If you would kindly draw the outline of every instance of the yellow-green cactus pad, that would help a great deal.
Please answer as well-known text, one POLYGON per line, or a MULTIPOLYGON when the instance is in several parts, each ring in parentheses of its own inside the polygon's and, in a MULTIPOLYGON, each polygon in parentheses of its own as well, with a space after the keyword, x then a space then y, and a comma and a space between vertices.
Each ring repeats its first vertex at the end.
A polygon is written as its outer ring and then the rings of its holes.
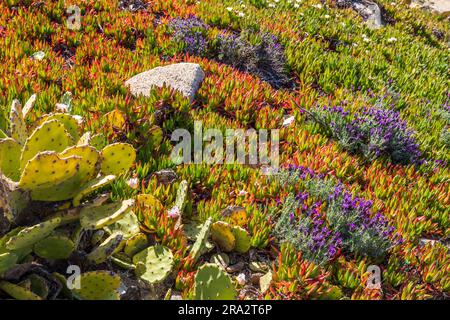
POLYGON ((212 224, 211 229, 211 236, 213 241, 216 242, 221 249, 226 252, 231 252, 235 247, 236 240, 233 232, 231 227, 227 222, 219 221, 212 224))
POLYGON ((0 129, 0 139, 7 138, 8 137, 4 131, 0 129))
POLYGON ((91 179, 97 174, 97 167, 96 165, 99 158, 99 154, 95 148, 88 146, 75 146, 67 148, 59 156, 63 158, 75 156, 80 158, 78 169, 75 175, 68 179, 56 185, 53 185, 47 188, 41 188, 32 192, 32 196, 33 200, 46 201, 59 201, 71 199, 79 193, 80 185, 84 184, 91 179))
POLYGON ((231 279, 227 273, 222 270, 219 266, 215 264, 208 263, 203 265, 199 268, 197 273, 195 277, 195 300, 236 300, 236 289, 231 279))
POLYGON ((121 280, 119 276, 107 271, 94 271, 90 272, 84 273, 80 275, 80 288, 74 288, 72 291, 74 295, 79 299, 86 300, 119 300, 120 296, 118 291, 121 284, 121 280))
POLYGON ((115 233, 110 236, 96 248, 92 252, 87 255, 87 259, 95 264, 99 264, 105 262, 115 251, 123 239, 123 235, 120 233, 115 233))
POLYGON ((238 226, 242 227, 246 225, 248 221, 248 217, 245 208, 238 206, 230 206, 226 208, 221 212, 222 216, 234 226, 238 226))
POLYGON ((78 141, 79 137, 78 128, 78 122, 72 115, 63 113, 54 113, 56 114, 47 115, 43 117, 39 123, 40 124, 53 120, 56 120, 60 122, 64 126, 65 130, 69 133, 73 140, 74 141, 78 141))
POLYGON ((42 298, 29 290, 18 285, 5 281, 0 281, 0 289, 2 290, 12 297, 17 300, 42 300, 42 298))
POLYGON ((124 249, 124 252, 127 256, 132 257, 139 252, 145 249, 148 245, 148 241, 147 236, 143 233, 137 233, 126 241, 124 249))
POLYGON ((147 282, 151 284, 157 283, 163 281, 170 273, 172 269, 174 261, 173 259, 173 255, 170 249, 160 245, 156 245, 145 249, 137 254, 133 258, 133 262, 136 266, 135 272, 138 277, 147 282))
POLYGON ((240 253, 245 253, 250 249, 251 245, 251 238, 248 232, 244 229, 238 226, 233 226, 232 231, 234 235, 236 240, 235 246, 234 250, 240 253))
POLYGON ((74 244, 72 240, 66 236, 60 235, 55 234, 41 240, 34 245, 34 253, 42 258, 53 260, 65 259, 69 258, 72 253, 74 249, 74 244))
POLYGON ((46 151, 62 152, 64 150, 70 145, 72 144, 72 139, 65 129, 63 124, 56 120, 50 120, 37 127, 26 141, 22 151, 22 154, 20 162, 20 167, 22 171, 29 160, 35 157, 38 153, 46 151))
POLYGON ((23 229, 9 239, 6 244, 6 248, 9 250, 15 250, 31 246, 50 235, 54 229, 58 227, 62 219, 58 217, 58 218, 51 219, 43 222, 23 229))
POLYGON ((34 94, 32 95, 31 95, 27 102, 25 104, 22 110, 22 114, 24 120, 25 119, 34 106, 37 96, 38 95, 34 94))
POLYGON ((127 214, 131 210, 134 205, 134 199, 129 199, 123 201, 100 206, 92 206, 86 207, 81 210, 80 217, 80 222, 84 229, 91 229, 95 230, 100 229, 115 222, 119 220, 127 214))
POLYGON ((102 176, 95 179, 87 183, 86 185, 82 186, 80 190, 73 199, 73 204, 75 207, 78 206, 83 198, 93 192, 111 183, 117 177, 113 175, 109 175, 107 176, 102 176))
POLYGON ((14 181, 18 181, 20 177, 20 172, 19 168, 21 151, 21 147, 15 140, 10 138, 0 139, 0 170, 3 174, 9 178, 14 181))
POLYGON ((124 216, 119 220, 114 223, 109 225, 104 228, 107 232, 111 234, 117 232, 121 232, 123 235, 124 239, 128 239, 133 236, 140 232, 140 225, 136 214, 132 211, 124 216))
POLYGON ((79 167, 80 159, 79 157, 60 158, 56 152, 43 152, 38 154, 28 162, 22 173, 19 183, 19 187, 25 190, 32 190, 40 188, 45 188, 50 186, 54 186, 73 177, 77 172, 79 167))
POLYGON ((95 177, 97 172, 96 169, 96 165, 98 161, 100 156, 98 152, 95 148, 88 146, 72 146, 60 153, 60 157, 65 158, 72 156, 77 156, 81 158, 78 173, 79 179, 80 177, 80 182, 89 180, 95 177))
POLYGON ((24 144, 27 138, 27 130, 25 122, 23 117, 22 110, 22 105, 17 99, 12 102, 10 113, 10 137, 17 141, 20 145, 24 144))
POLYGON ((30 282, 30 288, 33 293, 37 295, 43 299, 47 298, 49 292, 49 288, 46 280, 42 277, 36 274, 30 274, 25 280, 30 282))
POLYGON ((102 150, 101 155, 101 173, 105 175, 113 174, 114 175, 118 175, 127 171, 128 171, 135 161, 136 155, 134 148, 130 144, 122 143, 116 143, 107 146, 102 150))

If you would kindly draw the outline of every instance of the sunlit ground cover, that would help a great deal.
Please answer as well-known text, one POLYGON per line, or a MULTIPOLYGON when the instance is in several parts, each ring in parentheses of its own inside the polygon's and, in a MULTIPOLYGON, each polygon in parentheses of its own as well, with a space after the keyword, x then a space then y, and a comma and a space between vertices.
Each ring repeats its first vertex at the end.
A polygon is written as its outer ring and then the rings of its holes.
MULTIPOLYGON (((250 234, 251 253, 230 252, 231 264, 245 263, 239 272, 229 272, 240 299, 412 299, 447 298, 450 290, 449 234, 450 230, 450 126, 449 49, 450 31, 448 17, 409 7, 406 1, 379 1, 388 22, 384 28, 370 29, 354 10, 337 7, 335 1, 301 0, 148 1, 147 7, 136 11, 122 10, 117 0, 71 1, 81 9, 81 30, 68 30, 65 1, 8 1, 0 3, 0 129, 7 132, 10 107, 14 98, 24 102, 33 94, 38 94, 30 124, 52 110, 68 90, 73 94, 71 113, 85 118, 82 130, 104 135, 110 143, 125 142, 133 145, 137 152, 136 162, 129 172, 120 175, 109 188, 111 201, 125 200, 144 194, 153 194, 162 204, 136 208, 142 229, 154 243, 163 245, 172 251, 174 263, 171 276, 162 283, 155 296, 162 300, 170 289, 185 298, 195 297, 195 279, 198 269, 221 249, 216 248, 194 260, 189 246, 193 243, 183 230, 189 223, 222 220, 234 225, 232 218, 221 216, 222 210, 231 205, 244 207, 246 214, 241 227, 250 234), (280 129, 280 177, 264 176, 257 167, 245 165, 173 165, 170 156, 172 145, 169 135, 178 127, 192 131, 194 120, 201 120, 205 128, 233 129, 237 128, 280 129), (177 62, 199 63, 206 75, 193 103, 168 89, 154 90, 151 97, 133 97, 123 83, 138 72, 177 62), (182 227, 167 211, 173 207, 181 180, 189 182, 182 227), (235 44, 250 50, 247 56, 263 60, 274 68, 269 71, 229 58, 235 44), (173 184, 161 185, 153 173, 163 169, 173 169, 179 177, 173 184), (368 286, 370 265, 380 266, 382 276, 381 287, 368 286), (251 282, 251 274, 271 274, 272 280, 263 288, 251 282), (268 49, 260 56, 252 55, 251 47, 263 39, 268 49), (155 125, 163 129, 163 141, 148 138, 155 125), (114 124, 105 114, 115 110, 125 119, 114 124), (291 126, 282 126, 287 115, 296 117, 291 126), (31 57, 39 51, 46 53, 42 60, 31 57), (166 109, 170 110, 163 117, 155 116, 166 109), (255 262, 265 263, 265 267, 255 268, 255 262), (237 276, 242 273, 246 276, 245 282, 237 276), (136 186, 128 182, 137 177, 136 186)), ((88 270, 111 268, 120 274, 122 268, 106 265, 88 270)))

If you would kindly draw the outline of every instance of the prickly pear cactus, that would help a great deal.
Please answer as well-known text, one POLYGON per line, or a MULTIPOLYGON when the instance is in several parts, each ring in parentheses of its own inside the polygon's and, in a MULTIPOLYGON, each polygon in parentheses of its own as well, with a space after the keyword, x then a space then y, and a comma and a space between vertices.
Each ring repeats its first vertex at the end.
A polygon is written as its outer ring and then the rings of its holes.
POLYGON ((219 221, 212 224, 211 229, 211 236, 213 241, 217 243, 222 250, 226 252, 231 252, 235 247, 236 241, 233 231, 232 233, 232 228, 227 222, 219 221))
POLYGON ((20 160, 20 167, 22 171, 29 161, 41 152, 48 151, 61 152, 73 143, 71 136, 65 129, 63 124, 56 120, 51 120, 45 122, 34 130, 34 131, 26 141, 22 151, 22 154, 20 160))
POLYGON ((0 281, 0 290, 2 290, 15 299, 20 300, 42 300, 42 298, 36 294, 24 287, 5 281, 0 281))
POLYGON ((173 255, 170 249, 160 245, 156 245, 145 249, 137 254, 133 258, 133 262, 136 266, 135 272, 138 277, 147 282, 151 284, 157 283, 162 281, 168 276, 172 269, 174 261, 173 259, 173 255))
POLYGON ((12 268, 16 263, 18 259, 17 255, 12 252, 3 252, 5 253, 0 253, 0 276, 5 272, 12 268))
POLYGON ((208 238, 210 234, 210 230, 212 223, 212 219, 208 218, 203 225, 201 229, 196 238, 196 240, 192 247, 190 255, 195 262, 206 249, 206 245, 208 241, 208 238))
POLYGON ((126 215, 131 210, 134 205, 134 199, 129 199, 121 202, 113 203, 100 206, 89 206, 82 209, 80 215, 80 222, 84 229, 88 229, 97 230, 116 222, 126 215))
POLYGON ((21 148, 20 144, 13 139, 10 138, 0 139, 0 170, 5 176, 10 177, 10 179, 14 181, 18 181, 20 177, 19 163, 18 159, 20 159, 21 152, 21 148))
POLYGON ((101 173, 105 175, 118 175, 125 172, 131 167, 134 162, 136 156, 134 149, 131 145, 123 143, 117 143, 106 146, 101 152, 101 173))
POLYGON ((73 204, 75 207, 79 205, 80 205, 82 199, 86 196, 95 191, 108 185, 113 181, 115 180, 116 176, 112 175, 107 175, 109 176, 101 176, 91 181, 87 184, 83 186, 73 199, 73 204))
POLYGON ((181 213, 184 211, 184 208, 186 204, 186 200, 188 192, 188 182, 185 180, 183 180, 180 184, 179 189, 178 187, 177 194, 175 204, 175 205, 181 213))
POLYGON ((232 231, 236 240, 235 246, 234 250, 240 253, 245 253, 250 249, 251 245, 251 238, 248 232, 244 229, 238 226, 233 226, 232 231))
POLYGON ((58 227, 61 221, 61 218, 57 217, 30 227, 25 228, 20 231, 17 235, 11 237, 6 244, 6 248, 9 250, 15 250, 27 247, 33 245, 37 242, 45 238, 51 234, 54 229, 58 227))
POLYGON ((41 240, 34 245, 34 253, 38 256, 42 258, 53 260, 65 259, 69 258, 74 250, 74 244, 72 240, 66 236, 62 235, 54 234, 46 238, 41 240))
POLYGON ((96 248, 92 252, 87 255, 87 259, 95 264, 99 264, 105 262, 115 251, 120 244, 124 236, 120 233, 115 233, 110 236, 96 248))
POLYGON ((139 252, 140 252, 145 249, 148 245, 148 240, 147 236, 143 233, 138 233, 133 236, 126 241, 124 249, 124 252, 127 256, 132 257, 139 252))
POLYGON ((131 211, 130 213, 126 214, 120 219, 114 223, 109 225, 104 228, 107 232, 111 234, 115 232, 122 232, 124 239, 128 239, 140 232, 140 227, 138 219, 135 213, 131 211))
POLYGON ((195 277, 195 300, 236 300, 236 288, 228 274, 222 270, 219 266, 215 264, 208 263, 203 265, 199 268, 197 273, 195 277))
POLYGON ((107 271, 93 271, 91 272, 87 272, 80 275, 80 287, 72 289, 73 295, 79 299, 84 300, 119 300, 120 296, 118 291, 121 284, 121 280, 119 276, 107 271))
POLYGON ((234 226, 238 226, 242 227, 246 225, 248 221, 247 213, 246 212, 245 208, 238 206, 228 206, 228 207, 224 209, 221 213, 222 216, 234 226))

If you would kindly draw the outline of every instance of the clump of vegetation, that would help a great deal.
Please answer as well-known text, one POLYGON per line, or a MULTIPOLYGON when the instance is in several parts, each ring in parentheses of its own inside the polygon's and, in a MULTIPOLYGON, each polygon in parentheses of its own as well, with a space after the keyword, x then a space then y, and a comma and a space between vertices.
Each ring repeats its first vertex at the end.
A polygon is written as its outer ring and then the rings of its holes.
POLYGON ((416 164, 420 163, 422 155, 418 144, 414 137, 414 133, 401 118, 399 113, 395 111, 379 107, 365 108, 356 114, 352 114, 338 106, 324 106, 313 109, 310 113, 311 119, 317 122, 325 131, 329 136, 336 140, 343 149, 355 154, 359 154, 365 159, 369 161, 384 157, 395 163, 406 164, 416 164))
POLYGON ((231 66, 237 69, 257 76, 269 83, 275 88, 287 87, 291 85, 291 80, 288 76, 285 56, 283 47, 275 36, 267 32, 258 32, 248 29, 243 30, 239 33, 227 33, 223 32, 212 39, 208 39, 208 30, 211 28, 200 19, 194 16, 183 19, 173 19, 169 25, 174 40, 182 43, 184 52, 195 55, 211 58, 231 66))

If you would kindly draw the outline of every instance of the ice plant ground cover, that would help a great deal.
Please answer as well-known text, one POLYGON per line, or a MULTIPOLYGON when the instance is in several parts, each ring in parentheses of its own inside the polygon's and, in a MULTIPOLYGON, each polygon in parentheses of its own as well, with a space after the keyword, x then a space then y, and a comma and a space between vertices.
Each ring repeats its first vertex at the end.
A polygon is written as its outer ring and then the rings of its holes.
POLYGON ((0 167, 4 175, 19 183, 21 191, 31 191, 27 217, 10 225, 2 216, 15 213, 6 210, 10 184, 0 183, 0 298, 25 299, 275 299, 447 299, 450 293, 450 117, 449 60, 450 25, 448 16, 410 7, 408 1, 379 0, 386 26, 374 30, 350 7, 337 5, 334 0, 234 0, 70 1, 80 9, 80 28, 68 28, 67 1, 6 0, 0 3, 0 167), (193 131, 194 121, 202 121, 203 128, 228 129, 280 129, 280 166, 278 175, 264 175, 257 165, 227 164, 174 164, 170 156, 172 150, 171 133, 181 128, 193 131), (178 62, 198 63, 206 74, 193 102, 166 88, 153 90, 149 97, 133 97, 123 83, 137 73, 178 62), (53 160, 64 169, 48 170, 48 177, 69 170, 84 188, 72 190, 73 182, 55 178, 57 189, 44 177, 37 176, 50 193, 35 189, 35 180, 26 181, 24 172, 33 175, 25 160, 19 170, 8 163, 15 159, 53 160), (55 127, 65 148, 34 150, 30 137, 48 140, 34 129, 55 127), (81 286, 67 282, 75 272, 81 272, 81 286), (36 93, 33 109, 29 111, 26 102, 36 93), (99 158, 91 161, 85 147, 99 158), (373 278, 373 268, 379 271, 380 278, 373 278), (14 98, 24 105, 21 110, 14 98))

